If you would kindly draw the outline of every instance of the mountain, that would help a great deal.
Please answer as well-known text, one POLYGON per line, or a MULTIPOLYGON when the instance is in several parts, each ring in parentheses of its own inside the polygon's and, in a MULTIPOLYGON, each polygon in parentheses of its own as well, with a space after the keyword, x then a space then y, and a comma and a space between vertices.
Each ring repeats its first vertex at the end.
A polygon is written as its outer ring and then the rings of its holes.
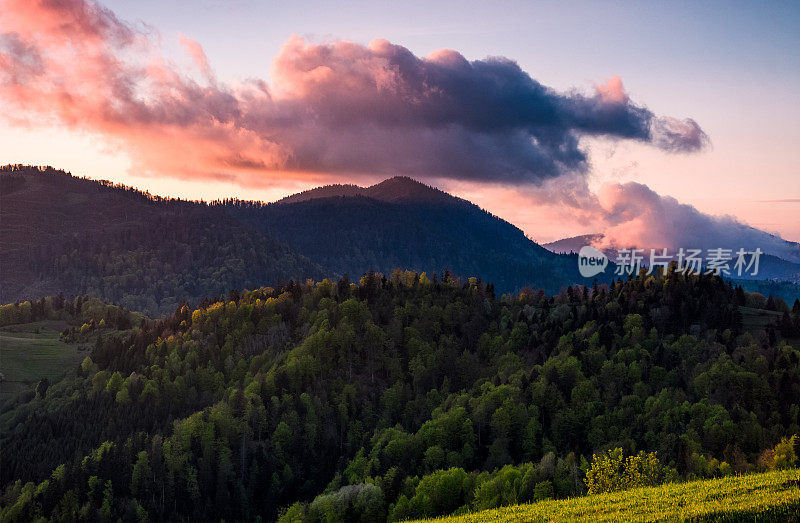
POLYGON ((50 294, 89 294, 149 315, 172 312, 182 300, 196 303, 207 297, 227 294, 230 290, 348 274, 355 280, 372 270, 388 275, 397 267, 440 275, 449 272, 463 278, 475 276, 494 284, 497 292, 510 292, 528 286, 553 292, 580 279, 575 258, 555 255, 528 239, 522 231, 471 203, 406 177, 396 177, 366 188, 350 185, 327 186, 297 194, 272 204, 238 201, 204 203, 154 197, 131 188, 79 178, 51 168, 12 166, 0 169, 0 285, 0 302, 38 298, 50 294))
POLYGON ((580 280, 575 259, 554 254, 528 239, 521 230, 471 203, 406 177, 396 177, 366 188, 351 186, 329 186, 304 192, 267 205, 235 202, 226 205, 232 215, 246 222, 263 233, 276 238, 335 274, 346 274, 357 277, 372 269, 389 275, 396 267, 441 275, 445 270, 462 277, 476 276, 494 284, 497 292, 512 292, 526 286, 557 292, 563 286, 580 280))
MULTIPOLYGON (((372 270, 388 275, 397 268, 425 272, 431 277, 448 273, 461 278, 477 277, 492 285, 499 294, 530 287, 553 293, 572 283, 590 283, 578 274, 577 256, 564 254, 601 239, 602 235, 584 235, 547 244, 549 250, 528 239, 521 230, 475 205, 407 177, 395 177, 368 187, 332 185, 301 192, 271 204, 230 200, 210 204, 155 197, 132 188, 79 178, 51 168, 12 166, 0 168, 0 302, 39 298, 51 294, 89 294, 137 311, 155 315, 171 312, 182 301, 193 303, 234 290, 321 277, 349 276, 355 280, 372 270)), ((738 281, 750 291, 775 293, 791 303, 800 293, 800 264, 764 254, 758 277, 738 281)), ((611 269, 596 277, 601 284, 614 278, 611 269)))
MULTIPOLYGON (((780 239, 771 235, 767 235, 777 243, 779 249, 772 251, 765 251, 759 258, 759 265, 757 274, 752 274, 746 271, 741 275, 731 274, 730 278, 750 292, 758 292, 780 296, 786 301, 791 302, 800 297, 800 263, 779 257, 776 253, 787 256, 794 261, 796 251, 800 250, 800 244, 780 239)), ((544 244, 543 247, 555 253, 577 253, 584 245, 597 245, 605 236, 601 233, 583 235, 567 238, 544 244)), ((616 248, 607 247, 602 249, 611 261, 618 259, 618 252, 616 248)), ((645 250, 643 264, 649 266, 649 250, 645 250)), ((730 259, 729 267, 734 268, 735 259, 730 259)))
POLYGON ((6 167, 0 173, 0 302, 39 298, 49 294, 91 294, 130 309, 155 314, 172 312, 182 300, 196 302, 209 297, 226 294, 232 289, 249 288, 324 275, 322 268, 282 243, 233 218, 223 209, 194 202, 158 198, 132 189, 75 177, 58 170, 23 167, 6 167))
POLYGON ((409 177, 397 176, 386 180, 380 183, 364 189, 363 195, 368 197, 387 202, 420 203, 429 203, 456 204, 461 203, 470 204, 467 201, 450 195, 440 190, 426 185, 409 177))
MULTIPOLYGON (((800 249, 800 244, 780 239, 780 250, 764 250, 759 259, 759 269, 757 275, 743 274, 740 278, 757 280, 768 279, 784 280, 795 283, 800 283, 800 263, 796 262, 794 252, 800 249), (782 255, 788 256, 789 259, 779 257, 782 255)), ((563 253, 578 252, 583 245, 597 245, 605 236, 601 233, 583 235, 567 238, 544 244, 543 247, 555 253, 563 253)), ((607 248, 602 249, 609 258, 614 259, 618 257, 617 248, 607 248)), ((650 251, 645 248, 645 262, 650 251)), ((778 240, 774 235, 767 235, 771 238, 778 240)), ((699 245, 694 247, 712 248, 699 245)))
POLYGON ((567 254, 570 253, 578 253, 583 246, 589 245, 593 245, 603 239, 604 235, 599 233, 597 234, 586 234, 562 239, 544 244, 541 246, 555 253, 567 254))

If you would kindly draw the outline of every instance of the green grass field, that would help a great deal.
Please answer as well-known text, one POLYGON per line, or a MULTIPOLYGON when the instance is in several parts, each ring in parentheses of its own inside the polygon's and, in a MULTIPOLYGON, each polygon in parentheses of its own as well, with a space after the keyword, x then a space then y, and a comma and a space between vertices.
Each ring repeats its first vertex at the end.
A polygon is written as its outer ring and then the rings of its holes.
POLYGON ((749 332, 754 333, 766 328, 769 325, 774 325, 779 322, 782 316, 779 312, 740 306, 739 310, 742 315, 742 323, 743 329, 749 332))
POLYGON ((562 500, 554 500, 484 511, 458 516, 438 518, 433 521, 466 523, 490 521, 721 521, 800 521, 800 469, 789 470, 682 483, 675 483, 654 487, 562 500))
POLYGON ((66 322, 42 321, 28 324, 11 325, 0 328, 0 371, 4 378, 0 383, 0 403, 23 391, 35 386, 39 380, 47 377, 52 383, 67 372, 72 372, 88 353, 76 344, 67 344, 59 340, 61 330, 66 327, 66 322))

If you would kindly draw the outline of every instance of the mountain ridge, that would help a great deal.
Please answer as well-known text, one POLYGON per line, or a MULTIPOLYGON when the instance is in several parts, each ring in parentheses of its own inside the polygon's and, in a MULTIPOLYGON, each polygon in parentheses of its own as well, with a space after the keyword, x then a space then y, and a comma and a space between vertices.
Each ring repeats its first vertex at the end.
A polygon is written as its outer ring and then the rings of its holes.
POLYGON ((91 294, 133 310, 154 314, 170 312, 182 301, 198 301, 240 287, 255 287, 264 282, 278 283, 305 277, 323 276, 323 269, 274 238, 268 237, 230 216, 220 208, 200 202, 156 197, 133 188, 76 177, 59 170, 24 167, 0 172, 0 262, 4 270, 0 274, 0 300, 4 302, 26 299, 36 299, 49 294, 91 294))
POLYGON ((0 261, 5 269, 0 277, 0 301, 35 299, 51 294, 90 294, 137 311, 155 314, 168 313, 185 300, 196 302, 206 297, 222 295, 233 289, 249 288, 314 277, 350 275, 356 279, 373 270, 388 275, 396 268, 468 278, 474 276, 494 285, 499 293, 511 292, 527 286, 558 292, 563 286, 579 281, 575 260, 551 253, 529 239, 520 229, 467 201, 406 177, 394 177, 369 187, 329 186, 274 203, 227 200, 209 202, 162 198, 130 187, 82 178, 51 168, 10 166, 0 169, 0 243, 0 261))
POLYGON ((241 204, 230 211, 259 230, 288 244, 300 253, 339 274, 359 275, 370 269, 387 274, 398 268, 441 274, 446 271, 461 277, 475 276, 495 285, 498 292, 511 292, 527 286, 558 292, 567 283, 580 281, 576 261, 550 252, 527 237, 521 229, 472 203, 407 177, 395 177, 357 191, 353 186, 329 186, 319 191, 306 191, 300 197, 265 205, 241 204))
POLYGON ((450 197, 466 202, 466 201, 407 176, 395 176, 372 185, 364 187, 353 184, 333 184, 310 189, 281 198, 273 203, 280 204, 287 204, 318 199, 337 197, 350 197, 361 196, 387 202, 405 201, 409 202, 438 201, 447 201, 450 197))
MULTIPOLYGON (((750 280, 758 280, 771 279, 784 280, 796 284, 800 284, 800 263, 786 259, 769 252, 765 252, 760 255, 759 266, 759 274, 754 275, 746 274, 741 275, 740 278, 750 280)), ((543 247, 556 253, 577 253, 583 245, 589 245, 596 246, 598 242, 605 237, 601 232, 596 234, 588 234, 571 237, 543 244, 543 247)), ((617 259, 618 251, 615 247, 605 247, 601 249, 611 260, 617 259)), ((644 264, 648 265, 649 250, 645 249, 644 256, 644 264)), ((796 243, 783 239, 787 246, 793 247, 796 243)), ((731 258, 731 266, 735 259, 731 258)))
MULTIPOLYGON (((555 294, 568 285, 594 282, 580 276, 576 255, 556 254, 528 238, 521 229, 468 201, 407 177, 394 177, 368 187, 346 185, 322 187, 270 203, 236 200, 206 202, 156 197, 131 187, 76 177, 62 171, 21 166, 0 168, 0 261, 4 269, 0 277, 0 301, 35 299, 61 292, 68 295, 87 294, 151 315, 169 313, 183 301, 193 303, 237 289, 279 284, 308 278, 352 276, 355 280, 372 271, 388 275, 398 268, 466 279, 472 276, 492 285, 497 293, 517 292, 525 286, 555 294)), ((764 279, 745 284, 748 289, 772 293, 775 286, 786 300, 798 293, 796 284, 785 290, 780 282, 763 286, 764 279)), ((791 263, 766 257, 765 269, 774 266, 767 278, 795 268, 791 263)), ((617 279, 612 270, 595 276, 599 284, 617 279)))

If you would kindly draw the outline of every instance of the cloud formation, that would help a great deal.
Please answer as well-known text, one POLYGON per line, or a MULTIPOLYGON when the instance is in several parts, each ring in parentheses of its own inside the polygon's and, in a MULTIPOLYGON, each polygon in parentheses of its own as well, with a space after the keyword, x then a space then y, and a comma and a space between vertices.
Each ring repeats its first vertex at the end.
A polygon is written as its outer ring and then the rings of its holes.
POLYGON ((741 248, 751 250, 759 247, 763 251, 794 262, 800 262, 800 249, 798 245, 742 223, 732 216, 714 216, 701 212, 693 206, 681 203, 672 197, 659 195, 647 186, 636 182, 630 182, 623 184, 607 184, 598 191, 598 200, 610 227, 605 230, 604 246, 662 248, 741 248))
POLYGON ((534 80, 513 61, 498 56, 470 62, 454 50, 439 50, 424 58, 380 38, 366 46, 344 41, 314 45, 294 36, 273 60, 272 85, 258 79, 235 85, 219 83, 200 44, 182 35, 181 43, 195 62, 198 71, 182 71, 162 55, 154 29, 123 23, 108 9, 85 0, 0 0, 0 100, 16 118, 32 124, 55 124, 102 135, 129 151, 137 169, 181 177, 226 177, 245 183, 288 173, 404 174, 520 184, 541 182, 568 173, 586 172, 588 159, 580 141, 589 135, 645 142, 669 152, 700 151, 709 139, 693 120, 660 117, 630 100, 617 76, 591 93, 560 93, 534 80))
POLYGON ((595 193, 590 190, 584 179, 577 177, 562 177, 527 192, 536 204, 554 206, 562 213, 568 213, 578 223, 595 233, 601 233, 602 237, 592 242, 595 247, 611 251, 627 248, 661 249, 666 248, 673 253, 680 249, 711 249, 720 248, 736 250, 743 248, 749 251, 759 248, 764 252, 800 264, 800 245, 744 224, 732 216, 715 216, 702 212, 693 206, 681 203, 673 197, 660 195, 645 184, 634 182, 604 184, 595 193))

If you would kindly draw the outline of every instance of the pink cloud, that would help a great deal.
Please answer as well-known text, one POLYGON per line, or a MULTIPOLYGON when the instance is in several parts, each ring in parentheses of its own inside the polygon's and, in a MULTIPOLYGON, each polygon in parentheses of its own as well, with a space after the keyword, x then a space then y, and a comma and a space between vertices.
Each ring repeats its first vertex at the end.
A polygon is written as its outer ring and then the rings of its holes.
POLYGON ((535 212, 542 216, 551 216, 556 223, 563 219, 581 225, 586 233, 601 233, 603 237, 593 242, 597 248, 614 250, 622 248, 667 249, 675 253, 679 248, 692 249, 707 249, 720 248, 753 250, 757 247, 764 251, 791 261, 800 262, 800 247, 779 237, 749 226, 730 216, 714 216, 700 211, 692 205, 683 204, 674 198, 659 194, 646 185, 634 182, 620 183, 605 183, 595 193, 579 178, 567 178, 556 179, 541 188, 524 189, 520 194, 526 194, 535 212))
POLYGON ((125 23, 109 10, 87 0, 0 0, 0 100, 10 109, 7 122, 59 126, 99 135, 129 154, 137 171, 186 178, 208 177, 233 180, 243 184, 266 184, 284 177, 316 178, 333 174, 359 176, 397 174, 535 185, 563 175, 586 172, 588 160, 580 139, 588 134, 643 141, 676 153, 702 149, 703 131, 691 120, 661 119, 629 100, 618 76, 610 80, 591 96, 575 93, 561 94, 537 82, 507 58, 491 58, 470 62, 454 50, 439 50, 422 59, 403 47, 378 38, 366 46, 347 41, 313 44, 293 36, 274 59, 271 86, 258 79, 234 86, 218 82, 201 44, 183 35, 180 40, 202 74, 200 83, 176 67, 161 52, 158 35, 152 29, 125 23))
POLYGON ((186 49, 196 64, 208 79, 214 80, 214 75, 209 63, 208 59, 201 45, 196 41, 190 38, 185 35, 181 34, 179 40, 180 44, 186 49))
MULTIPOLYGON (((102 135, 119 147, 129 151, 136 169, 168 174, 179 177, 224 177, 247 171, 282 168, 289 155, 282 146, 241 124, 240 102, 228 91, 200 85, 181 75, 160 54, 153 35, 133 28, 117 19, 112 12, 94 4, 77 0, 58 2, 3 1, 2 30, 15 32, 3 35, 3 42, 24 42, 25 48, 5 45, 0 52, 0 98, 30 121, 44 121, 102 135)), ((192 41, 185 40, 196 58, 205 58, 201 48, 192 41)))
POLYGON ((614 104, 624 104, 628 102, 628 97, 626 93, 620 76, 615 76, 607 80, 605 84, 597 85, 595 88, 598 95, 605 103, 614 104))

